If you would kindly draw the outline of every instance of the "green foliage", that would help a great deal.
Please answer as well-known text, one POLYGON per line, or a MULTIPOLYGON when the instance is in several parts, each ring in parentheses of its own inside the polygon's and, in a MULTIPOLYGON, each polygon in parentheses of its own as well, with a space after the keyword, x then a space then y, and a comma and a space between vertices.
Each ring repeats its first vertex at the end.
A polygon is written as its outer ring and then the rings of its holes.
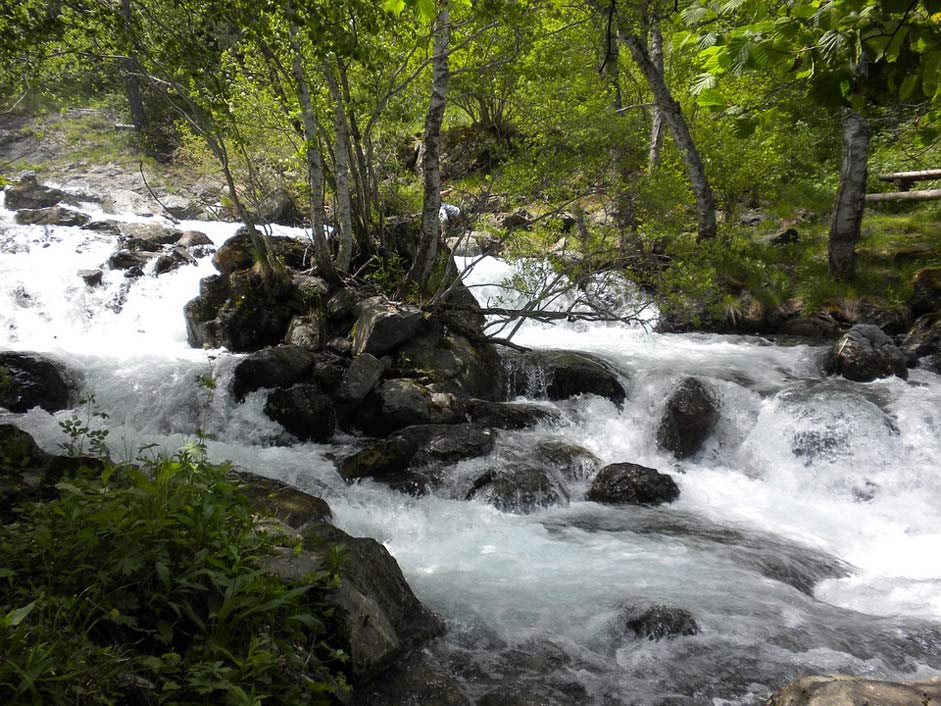
POLYGON ((276 540, 258 531, 250 508, 223 466, 211 465, 183 452, 142 467, 110 466, 100 474, 85 472, 57 484, 58 498, 47 502, 33 502, 19 507, 13 520, 0 528, 0 552, 5 557, 0 579, 0 690, 4 704, 240 704, 284 703, 326 704, 345 687, 333 669, 344 656, 325 644, 331 613, 322 600, 325 591, 337 584, 335 565, 309 578, 305 585, 289 586, 264 571, 264 559, 273 553, 276 540))

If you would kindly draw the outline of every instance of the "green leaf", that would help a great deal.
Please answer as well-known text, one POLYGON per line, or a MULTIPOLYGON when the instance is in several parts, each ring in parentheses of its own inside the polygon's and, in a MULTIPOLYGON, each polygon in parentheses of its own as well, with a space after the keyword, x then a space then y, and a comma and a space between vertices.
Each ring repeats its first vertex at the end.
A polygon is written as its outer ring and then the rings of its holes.
POLYGON ((15 627, 19 625, 32 611, 35 608, 37 601, 33 601, 25 606, 10 611, 7 615, 5 621, 8 626, 15 627))
POLYGON ((387 12, 397 15, 401 14, 405 6, 404 0, 384 0, 382 7, 387 12))
POLYGON ((421 16, 425 19, 430 21, 434 19, 436 15, 436 8, 434 0, 417 0, 417 7, 421 16))

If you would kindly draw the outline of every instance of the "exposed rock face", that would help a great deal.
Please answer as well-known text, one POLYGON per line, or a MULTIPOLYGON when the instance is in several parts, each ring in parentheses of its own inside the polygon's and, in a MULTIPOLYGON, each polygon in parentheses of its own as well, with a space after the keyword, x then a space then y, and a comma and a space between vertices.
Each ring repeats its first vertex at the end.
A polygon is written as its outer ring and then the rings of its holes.
POLYGON ((931 267, 920 270, 915 276, 913 284, 913 291, 909 302, 912 312, 913 318, 941 310, 941 267, 931 267))
POLYGON ((592 394, 605 397, 620 406, 626 398, 626 391, 615 370, 605 360, 586 353, 560 350, 532 351, 524 353, 504 349, 500 351, 504 361, 507 389, 511 396, 543 397, 552 400, 560 400, 582 394, 592 394))
POLYGON ((358 355, 364 352, 379 356, 408 340, 416 333, 423 320, 422 312, 418 308, 408 305, 399 306, 388 303, 381 297, 372 297, 361 302, 359 306, 359 316, 355 324, 353 340, 353 354, 358 355))
POLYGON ((237 399, 241 400, 250 392, 263 388, 287 387, 300 380, 313 364, 315 359, 312 353, 301 347, 290 345, 283 345, 261 350, 251 354, 238 363, 233 372, 233 391, 237 399))
POLYGON ((825 363, 825 369, 828 374, 837 374, 854 381, 865 382, 894 375, 907 380, 908 374, 905 356, 885 333, 876 326, 860 324, 851 328, 832 348, 825 363))
POLYGON ((196 264, 196 259, 183 248, 175 247, 169 253, 161 255, 157 257, 154 265, 154 274, 158 276, 170 272, 187 265, 196 264))
POLYGON ((387 367, 387 363, 368 353, 363 353, 354 359, 345 373, 340 384, 337 396, 341 401, 349 405, 354 405, 364 399, 380 380, 387 367))
POLYGON ((941 314, 926 314, 918 319, 903 340, 900 347, 903 353, 915 357, 921 366, 933 372, 941 374, 941 314))
POLYGON ((529 428, 541 423, 548 424, 558 423, 561 419, 561 414, 558 410, 541 405, 520 403, 507 403, 476 399, 469 399, 464 402, 464 408, 467 419, 472 422, 489 427, 508 430, 529 428))
POLYGON ((15 217, 17 223, 23 225, 75 226, 82 226, 90 222, 91 218, 87 215, 74 210, 55 206, 45 208, 18 210, 15 217))
POLYGON ((35 353, 15 352, 0 352, 0 406, 16 413, 23 413, 37 406, 48 412, 55 412, 68 408, 72 394, 72 389, 67 372, 57 364, 46 358, 35 353))
POLYGON ((232 473, 243 484, 241 488, 253 506, 264 513, 275 517, 289 527, 303 534, 317 528, 321 523, 331 521, 332 511, 326 501, 320 498, 303 492, 280 481, 262 477, 245 471, 232 473))
POLYGON ((373 436, 384 436, 399 429, 418 424, 444 424, 455 423, 464 418, 460 403, 453 395, 445 393, 435 393, 412 379, 390 379, 382 382, 370 392, 357 409, 351 424, 357 429, 373 436))
MULTIPOLYGON (((252 252, 250 232, 243 226, 218 249, 213 258, 213 264, 223 275, 227 275, 238 270, 250 269, 256 261, 252 252)), ((299 240, 288 237, 270 237, 259 234, 261 238, 265 239, 270 249, 288 268, 301 269, 309 262, 309 256, 307 244, 299 240)))
POLYGON ((293 316, 284 340, 286 344, 295 345, 311 350, 320 350, 326 344, 326 330, 322 318, 315 314, 309 313, 302 316, 293 316))
POLYGON ((293 316, 304 312, 300 294, 291 281, 267 281, 249 270, 234 272, 228 276, 212 276, 200 282, 200 295, 186 304, 184 312, 186 318, 188 340, 191 346, 212 348, 225 347, 234 352, 250 352, 282 342, 293 316))
POLYGON ((670 396, 657 431, 657 441, 660 448, 672 452, 679 458, 686 458, 698 452, 717 424, 719 415, 715 399, 711 391, 701 382, 694 378, 685 378, 670 396))
POLYGON ((524 465, 488 471, 477 479, 467 495, 468 499, 479 498, 493 505, 503 512, 527 514, 549 507, 568 504, 569 498, 563 483, 549 468, 524 465))
POLYGON ((335 412, 332 400, 321 392, 315 385, 305 384, 296 384, 286 389, 276 389, 269 396, 264 409, 267 416, 280 424, 291 434, 304 441, 327 442, 333 435, 336 424, 335 412))
POLYGON ((849 676, 812 676, 803 678, 790 684, 772 696, 767 706, 932 706, 941 703, 941 679, 936 678, 917 682, 889 682, 849 676))
POLYGON ((36 179, 35 175, 29 174, 23 176, 18 183, 7 189, 5 200, 5 207, 10 210, 31 209, 38 209, 52 207, 59 203, 68 199, 67 195, 58 189, 39 184, 36 179))
POLYGON ((597 475, 587 495, 587 499, 607 504, 658 505, 676 500, 680 493, 678 486, 669 475, 661 473, 654 469, 630 463, 618 463, 604 467, 597 475))
POLYGON ((659 603, 650 605, 640 606, 629 605, 622 607, 617 619, 623 631, 629 631, 639 637, 651 640, 667 639, 682 636, 692 636, 700 633, 700 629, 694 617, 690 611, 682 607, 659 603))

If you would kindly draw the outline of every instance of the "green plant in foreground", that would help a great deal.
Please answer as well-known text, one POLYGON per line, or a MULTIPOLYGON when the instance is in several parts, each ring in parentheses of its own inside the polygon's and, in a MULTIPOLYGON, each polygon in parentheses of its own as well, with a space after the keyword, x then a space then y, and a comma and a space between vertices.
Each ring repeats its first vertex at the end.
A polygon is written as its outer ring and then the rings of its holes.
POLYGON ((242 704, 325 704, 346 687, 333 668, 344 657, 325 643, 331 614, 322 597, 337 581, 336 566, 329 566, 302 585, 290 586, 264 571, 263 561, 275 551, 276 540, 258 531, 248 502, 227 474, 227 467, 208 464, 184 452, 145 467, 111 466, 99 474, 86 471, 56 485, 60 496, 48 502, 32 502, 19 507, 13 521, 0 528, 0 702, 12 706, 23 704, 242 704))

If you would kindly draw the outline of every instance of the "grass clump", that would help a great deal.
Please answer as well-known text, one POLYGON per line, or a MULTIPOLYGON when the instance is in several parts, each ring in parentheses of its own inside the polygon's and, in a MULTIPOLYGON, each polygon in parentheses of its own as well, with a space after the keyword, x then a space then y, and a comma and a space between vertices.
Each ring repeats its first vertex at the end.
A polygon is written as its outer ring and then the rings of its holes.
POLYGON ((327 704, 346 687, 333 668, 344 657, 325 643, 331 615, 323 596, 338 580, 335 565, 309 577, 304 585, 291 586, 263 571, 264 560, 274 552, 276 539, 258 531, 250 506, 223 466, 206 463, 196 454, 184 452, 144 466, 109 466, 102 472, 83 471, 56 486, 57 498, 44 502, 29 502, 18 507, 13 520, 0 528, 0 702, 7 704, 161 704, 170 705, 209 704, 327 704))

